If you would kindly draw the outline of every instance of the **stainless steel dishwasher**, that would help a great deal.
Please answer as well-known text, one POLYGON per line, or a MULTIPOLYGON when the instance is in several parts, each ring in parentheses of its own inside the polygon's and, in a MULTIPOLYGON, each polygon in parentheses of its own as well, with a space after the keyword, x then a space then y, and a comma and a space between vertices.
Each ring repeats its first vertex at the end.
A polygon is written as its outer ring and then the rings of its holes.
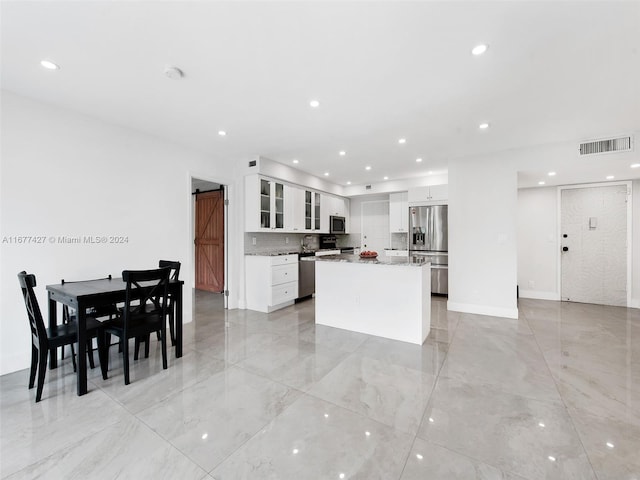
POLYGON ((313 295, 315 292, 315 260, 302 260, 303 257, 315 257, 315 252, 303 252, 299 254, 299 276, 298 281, 299 287, 298 298, 301 299, 313 295))

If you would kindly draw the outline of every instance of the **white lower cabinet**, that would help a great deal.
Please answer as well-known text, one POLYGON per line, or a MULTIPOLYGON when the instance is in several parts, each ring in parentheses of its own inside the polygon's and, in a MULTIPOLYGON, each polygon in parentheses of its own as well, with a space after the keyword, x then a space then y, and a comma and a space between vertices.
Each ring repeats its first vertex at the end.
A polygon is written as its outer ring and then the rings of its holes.
POLYGON ((298 254, 271 256, 247 255, 245 259, 246 287, 246 303, 248 309, 268 313, 293 304, 298 294, 298 254))

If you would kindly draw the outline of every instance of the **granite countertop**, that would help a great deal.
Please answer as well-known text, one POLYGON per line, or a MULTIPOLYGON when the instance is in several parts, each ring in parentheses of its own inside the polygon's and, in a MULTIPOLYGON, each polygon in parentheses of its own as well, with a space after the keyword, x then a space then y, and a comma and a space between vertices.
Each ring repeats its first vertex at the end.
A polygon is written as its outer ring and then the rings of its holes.
POLYGON ((424 257, 387 257, 383 255, 375 258, 362 258, 358 255, 346 254, 341 254, 339 255, 334 255, 315 257, 310 257, 300 258, 300 261, 333 262, 380 265, 412 266, 421 267, 426 265, 429 266, 430 262, 426 261, 424 257))
POLYGON ((314 253, 320 251, 328 251, 339 250, 349 248, 361 248, 359 247, 338 247, 334 248, 317 249, 305 251, 299 250, 292 251, 288 250, 280 251, 277 250, 273 251, 257 252, 253 252, 245 253, 246 256, 275 256, 295 254, 310 253, 314 253))

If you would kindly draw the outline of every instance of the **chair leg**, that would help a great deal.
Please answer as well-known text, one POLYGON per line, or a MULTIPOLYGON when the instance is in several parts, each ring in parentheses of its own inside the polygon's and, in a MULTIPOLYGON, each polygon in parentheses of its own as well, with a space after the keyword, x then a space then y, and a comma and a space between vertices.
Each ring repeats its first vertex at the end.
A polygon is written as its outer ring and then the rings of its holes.
POLYGON ((93 342, 93 338, 89 338, 88 340, 87 347, 87 352, 89 364, 91 369, 95 369, 93 342))
POLYGON ((175 318, 173 310, 173 305, 172 308, 169 313, 169 328, 170 332, 171 344, 173 346, 175 346, 176 341, 175 340, 175 318))
POLYGON ((147 358, 149 357, 150 341, 150 334, 146 336, 145 343, 145 358, 147 358))
POLYGON ((77 368, 75 351, 74 344, 70 344, 71 348, 71 355, 73 367, 73 371, 76 372, 77 372, 77 368))
POLYGON ((44 383, 47 365, 47 361, 48 353, 45 349, 41 349, 37 352, 39 353, 38 366, 38 380, 36 394, 36 403, 41 400, 44 383))
POLYGON ((30 372, 29 383, 29 389, 32 389, 34 387, 37 368, 38 358, 38 350, 36 346, 32 344, 32 352, 30 372))
POLYGON ((106 381, 108 377, 107 375, 108 367, 108 344, 106 341, 106 334, 98 330, 97 339, 98 355, 103 378, 106 381))
POLYGON ((140 337, 135 337, 134 357, 134 360, 138 360, 139 356, 139 352, 141 340, 140 337))
POLYGON ((163 324, 163 328, 161 330, 161 345, 162 353, 163 369, 167 369, 168 368, 167 363, 167 358, 166 337, 166 329, 164 325, 163 324))
POLYGON ((127 339, 122 338, 123 342, 122 341, 123 347, 123 355, 124 369, 125 385, 128 385, 130 383, 129 366, 129 343, 128 339, 127 339))

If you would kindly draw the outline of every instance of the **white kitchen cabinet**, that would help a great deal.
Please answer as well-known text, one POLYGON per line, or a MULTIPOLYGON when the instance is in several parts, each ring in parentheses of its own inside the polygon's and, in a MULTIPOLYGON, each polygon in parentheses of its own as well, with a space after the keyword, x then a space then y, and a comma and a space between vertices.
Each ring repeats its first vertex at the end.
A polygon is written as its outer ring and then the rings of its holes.
POLYGON ((323 209, 322 210, 321 193, 304 189, 304 232, 312 232, 321 233, 321 217, 323 209))
POLYGON ((345 233, 349 233, 350 201, 348 198, 330 195, 323 195, 322 199, 323 201, 323 215, 326 215, 326 229, 328 234, 330 226, 330 216, 340 216, 345 218, 346 228, 345 233))
POLYGON ((248 309, 268 313, 293 304, 298 294, 298 254, 290 255, 265 256, 255 255, 245 255, 246 297, 246 304, 248 309))
POLYGON ((284 193, 284 183, 264 177, 256 175, 245 176, 245 230, 249 232, 262 231, 284 231, 285 204, 284 193))
POLYGON ((448 200, 448 184, 443 184, 441 185, 436 185, 411 188, 408 192, 408 203, 411 205, 415 205, 446 204, 448 200))
POLYGON ((409 215, 408 204, 408 192, 400 192, 398 193, 393 193, 389 195, 389 211, 390 233, 408 233, 408 219, 409 215))
POLYGON ((285 184, 284 189, 285 203, 284 232, 302 233, 305 232, 305 192, 302 188, 285 184))

